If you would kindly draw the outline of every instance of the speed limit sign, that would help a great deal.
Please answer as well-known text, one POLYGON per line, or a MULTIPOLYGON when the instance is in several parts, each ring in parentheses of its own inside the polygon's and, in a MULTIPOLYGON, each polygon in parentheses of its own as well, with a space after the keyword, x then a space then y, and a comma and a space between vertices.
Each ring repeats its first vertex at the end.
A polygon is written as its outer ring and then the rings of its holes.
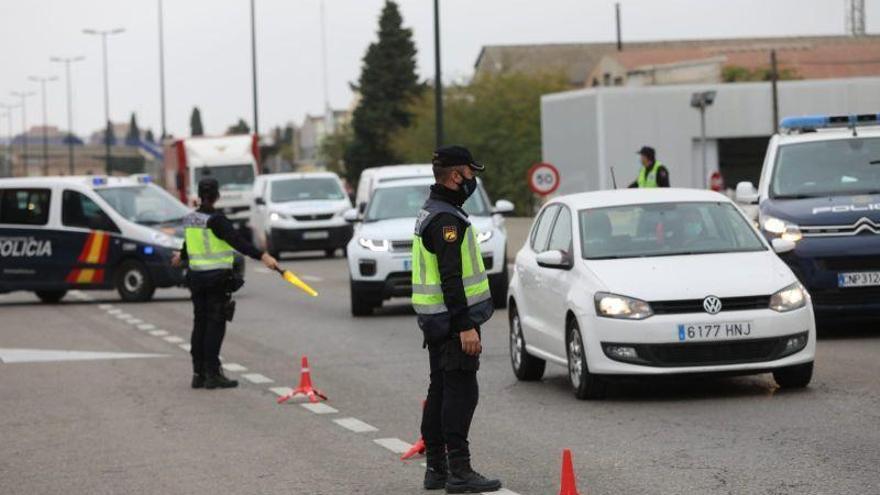
POLYGON ((544 196, 553 193, 560 186, 560 176, 556 167, 549 163, 535 163, 529 170, 527 175, 530 189, 536 194, 544 196))

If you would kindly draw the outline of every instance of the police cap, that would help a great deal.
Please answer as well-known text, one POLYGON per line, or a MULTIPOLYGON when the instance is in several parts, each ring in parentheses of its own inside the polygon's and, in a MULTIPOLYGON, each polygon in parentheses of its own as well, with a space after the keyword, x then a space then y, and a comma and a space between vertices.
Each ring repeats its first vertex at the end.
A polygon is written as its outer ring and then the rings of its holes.
POLYGON ((654 160, 656 155, 655 154, 655 149, 649 146, 643 146, 638 150, 637 154, 642 155, 649 159, 650 160, 654 160))
POLYGON ((477 163, 468 149, 462 146, 456 145, 451 145, 438 148, 433 152, 432 165, 436 167, 449 167, 461 165, 467 165, 475 171, 483 171, 486 167, 477 163))
POLYGON ((219 183, 216 178, 208 177, 200 180, 198 184, 198 196, 201 198, 215 198, 219 197, 219 183))

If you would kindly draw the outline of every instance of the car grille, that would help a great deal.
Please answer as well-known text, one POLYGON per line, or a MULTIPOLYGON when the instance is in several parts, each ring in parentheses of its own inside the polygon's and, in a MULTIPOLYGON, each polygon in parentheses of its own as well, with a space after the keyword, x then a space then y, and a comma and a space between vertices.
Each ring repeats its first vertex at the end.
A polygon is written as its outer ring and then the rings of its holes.
POLYGON ((392 241, 391 244, 392 251, 399 252, 407 252, 411 251, 413 243, 410 239, 405 241, 392 241))
MULTIPOLYGON (((633 363, 659 367, 703 366, 736 364, 772 361, 801 350, 797 349, 786 352, 786 342, 796 334, 779 337, 732 341, 664 344, 603 344, 603 348, 615 345, 623 345, 635 348, 639 359, 633 363)), ((609 358, 615 358, 606 352, 609 358)))
MULTIPOLYGON (((659 301, 649 302, 655 314, 705 313, 703 306, 703 299, 689 299, 687 300, 677 300, 659 301)), ((761 309, 769 308, 770 296, 767 296, 753 296, 721 298, 722 307, 721 312, 761 309)))
POLYGON ((847 306, 867 304, 880 304, 880 287, 856 287, 850 288, 831 289, 827 290, 819 289, 810 290, 812 301, 815 306, 847 306))
POLYGON ((876 256, 854 256, 850 257, 842 257, 820 258, 816 260, 819 267, 825 270, 832 271, 848 271, 871 270, 880 270, 880 257, 876 256))
POLYGON ((294 219, 298 221, 315 221, 328 220, 332 218, 334 214, 325 214, 303 215, 294 215, 294 219))
POLYGON ((880 234, 880 225, 879 225, 867 217, 863 217, 854 223, 849 225, 804 226, 801 226, 800 229, 804 237, 824 237, 847 236, 853 236, 863 234, 880 234))

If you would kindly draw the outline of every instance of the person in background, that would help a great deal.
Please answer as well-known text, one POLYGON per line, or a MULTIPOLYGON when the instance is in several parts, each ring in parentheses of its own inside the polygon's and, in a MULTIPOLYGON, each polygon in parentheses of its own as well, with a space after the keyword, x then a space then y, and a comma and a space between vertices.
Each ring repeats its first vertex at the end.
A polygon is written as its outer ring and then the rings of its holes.
POLYGON ((642 166, 638 178, 627 187, 635 188, 670 187, 669 173, 664 164, 656 160, 656 153, 653 147, 643 146, 638 152, 642 166))

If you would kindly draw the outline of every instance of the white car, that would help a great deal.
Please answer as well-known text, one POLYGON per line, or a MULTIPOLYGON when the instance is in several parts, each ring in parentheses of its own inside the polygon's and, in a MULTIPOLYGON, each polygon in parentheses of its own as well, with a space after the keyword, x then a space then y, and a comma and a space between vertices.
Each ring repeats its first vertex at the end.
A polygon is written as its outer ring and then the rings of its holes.
POLYGON ((705 373, 748 374, 770 371, 781 387, 805 387, 811 379, 817 339, 810 296, 786 264, 774 253, 792 250, 795 243, 779 238, 769 245, 737 207, 723 195, 709 191, 664 188, 591 192, 559 197, 548 203, 537 216, 526 244, 517 254, 510 286, 510 352, 513 371, 520 380, 540 380, 547 361, 568 367, 571 385, 579 399, 602 398, 610 378, 617 376, 705 373))
POLYGON ((254 202, 250 222, 255 246, 268 252, 276 257, 283 252, 314 250, 323 250, 328 257, 332 257, 338 249, 345 248, 352 235, 353 227, 344 218, 344 213, 351 208, 351 202, 345 192, 342 181, 335 173, 289 173, 258 176, 253 189, 254 202))
POLYGON ((382 184, 397 181, 416 179, 433 179, 433 168, 431 164, 406 164, 404 165, 392 165, 372 167, 365 169, 360 176, 355 196, 355 205, 362 214, 367 204, 370 199, 375 188, 382 184))
MULTIPOLYGON (((352 210, 346 215, 350 221, 360 220, 348 246, 347 253, 351 284, 351 311, 354 316, 369 315, 386 300, 395 297, 411 297, 411 253, 416 217, 428 196, 433 179, 421 178, 394 181, 377 185, 362 217, 358 216, 358 210, 352 210)), ((506 306, 508 281, 507 256, 507 235, 502 214, 513 211, 514 205, 509 201, 499 200, 493 209, 480 182, 478 189, 463 206, 477 232, 495 304, 499 307, 506 306)))

